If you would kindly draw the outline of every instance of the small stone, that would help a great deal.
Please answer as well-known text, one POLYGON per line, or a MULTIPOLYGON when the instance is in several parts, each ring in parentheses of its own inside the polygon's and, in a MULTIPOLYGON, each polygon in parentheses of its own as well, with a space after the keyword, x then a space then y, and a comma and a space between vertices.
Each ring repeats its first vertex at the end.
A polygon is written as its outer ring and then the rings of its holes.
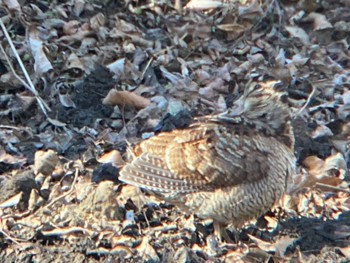
POLYGON ((116 119, 118 120, 113 120, 110 126, 115 129, 122 129, 124 126, 124 124, 122 120, 120 119, 116 119))

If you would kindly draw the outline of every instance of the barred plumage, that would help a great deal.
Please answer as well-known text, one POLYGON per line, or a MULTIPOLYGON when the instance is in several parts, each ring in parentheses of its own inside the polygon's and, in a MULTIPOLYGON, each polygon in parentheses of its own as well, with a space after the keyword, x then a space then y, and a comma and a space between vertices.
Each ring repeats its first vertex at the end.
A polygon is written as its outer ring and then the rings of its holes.
POLYGON ((285 103, 286 97, 284 93, 274 90, 275 82, 267 82, 260 84, 252 83, 246 88, 242 97, 236 101, 233 107, 224 113, 200 117, 187 129, 161 133, 141 143, 134 159, 121 170, 119 179, 125 182, 160 194, 164 199, 180 204, 185 208, 203 218, 211 218, 220 223, 237 225, 263 214, 281 197, 286 189, 290 176, 295 172, 294 139, 290 122, 290 111, 285 103))

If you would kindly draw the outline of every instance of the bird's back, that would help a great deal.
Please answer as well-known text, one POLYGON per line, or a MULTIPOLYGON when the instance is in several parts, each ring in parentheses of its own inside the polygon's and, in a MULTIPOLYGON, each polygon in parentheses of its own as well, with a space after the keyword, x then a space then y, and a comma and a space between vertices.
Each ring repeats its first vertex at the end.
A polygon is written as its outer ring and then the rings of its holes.
POLYGON ((255 217, 266 211, 280 198, 287 187, 288 180, 295 170, 295 158, 293 152, 294 139, 289 120, 290 115, 280 100, 280 94, 273 94, 269 88, 259 90, 259 87, 243 97, 243 112, 238 118, 233 118, 233 112, 201 118, 187 129, 161 133, 141 143, 135 153, 135 158, 121 170, 120 179, 125 182, 160 194, 169 201, 180 203, 199 216, 213 218, 217 221, 227 224, 231 223, 238 224, 255 217))

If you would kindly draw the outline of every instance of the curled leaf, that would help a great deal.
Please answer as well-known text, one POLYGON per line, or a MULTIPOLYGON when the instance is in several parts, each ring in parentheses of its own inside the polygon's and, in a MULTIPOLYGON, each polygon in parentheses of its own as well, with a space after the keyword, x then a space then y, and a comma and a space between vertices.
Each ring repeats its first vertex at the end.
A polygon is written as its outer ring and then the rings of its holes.
POLYGON ((117 106, 115 105, 122 106, 132 106, 136 108, 137 109, 141 109, 146 107, 150 105, 151 103, 149 99, 143 97, 132 92, 126 91, 118 91, 114 89, 112 89, 103 100, 103 104, 106 105, 117 106))

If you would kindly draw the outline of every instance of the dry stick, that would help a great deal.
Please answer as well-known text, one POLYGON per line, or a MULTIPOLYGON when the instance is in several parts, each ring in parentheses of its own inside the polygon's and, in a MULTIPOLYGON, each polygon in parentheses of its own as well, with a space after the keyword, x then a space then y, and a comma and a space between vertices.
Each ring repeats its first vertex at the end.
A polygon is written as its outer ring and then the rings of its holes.
POLYGON ((0 233, 4 234, 3 235, 14 243, 18 245, 20 245, 19 242, 18 242, 8 234, 2 229, 0 229, 0 233))
POLYGON ((10 45, 11 49, 15 56, 18 62, 27 81, 27 83, 23 80, 16 74, 14 69, 5 51, 1 44, 1 50, 4 54, 6 59, 9 64, 11 70, 15 77, 28 89, 33 93, 41 109, 45 115, 46 117, 47 115, 47 111, 52 111, 49 107, 40 96, 36 90, 28 74, 20 57, 12 41, 4 24, 3 23, 1 17, 0 20, 0 25, 8 42, 10 45))
POLYGON ((0 125, 0 129, 11 129, 19 131, 23 129, 14 126, 4 125, 0 125))
POLYGON ((334 186, 321 183, 316 182, 318 183, 314 184, 316 185, 316 187, 322 188, 326 190, 337 191, 337 192, 341 191, 339 192, 344 192, 348 194, 350 194, 350 191, 346 189, 341 188, 334 186))
POLYGON ((24 86, 33 93, 34 93, 35 97, 37 100, 40 107, 46 116, 47 116, 47 114, 45 109, 46 108, 50 111, 50 109, 47 105, 40 97, 36 91, 34 88, 34 90, 23 80, 18 76, 14 69, 10 60, 1 44, 0 45, 0 49, 2 53, 3 53, 8 64, 10 68, 12 73, 17 80, 24 86), (45 106, 45 108, 43 107, 45 106))
POLYGON ((147 64, 142 73, 141 80, 144 78, 146 72, 153 61, 155 59, 151 58, 150 58, 147 64))
MULTIPOLYGON (((44 206, 44 209, 50 208, 53 204, 60 200, 69 195, 75 190, 75 186, 78 178, 79 173, 79 169, 77 167, 74 174, 74 178, 71 187, 71 189, 63 194, 52 200, 51 202, 44 206)), ((21 218, 24 216, 25 216, 31 212, 29 209, 27 212, 26 210, 23 214, 17 215, 15 215, 11 214, 0 217, 0 220, 7 218, 13 217, 14 218, 21 218)), ((43 211, 39 209, 33 214, 37 214, 38 211, 43 211)), ((0 225, 0 233, 2 233, 2 230, 0 225)))
POLYGON ((44 207, 46 209, 50 207, 55 203, 60 200, 69 195, 75 190, 75 185, 77 181, 79 172, 79 168, 76 168, 73 181, 71 186, 70 190, 63 194, 59 196, 53 200, 48 204, 44 207))
POLYGON ((303 112, 310 102, 316 90, 316 89, 313 85, 313 89, 312 91, 308 97, 307 100, 304 105, 298 112, 296 115, 297 116, 301 114, 303 112))

